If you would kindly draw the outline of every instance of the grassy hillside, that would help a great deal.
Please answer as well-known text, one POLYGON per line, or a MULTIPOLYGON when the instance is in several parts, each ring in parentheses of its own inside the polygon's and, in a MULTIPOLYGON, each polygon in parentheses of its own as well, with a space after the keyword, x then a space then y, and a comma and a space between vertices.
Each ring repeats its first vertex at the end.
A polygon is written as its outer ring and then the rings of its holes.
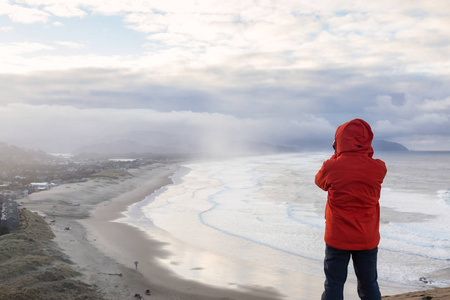
POLYGON ((54 235, 44 219, 35 213, 24 209, 20 210, 21 224, 20 230, 0 236, 0 299, 19 300, 41 299, 45 300, 60 299, 76 300, 87 299, 104 299, 99 292, 92 287, 76 279, 79 273, 72 269, 69 261, 62 252, 57 249, 52 241, 54 235))

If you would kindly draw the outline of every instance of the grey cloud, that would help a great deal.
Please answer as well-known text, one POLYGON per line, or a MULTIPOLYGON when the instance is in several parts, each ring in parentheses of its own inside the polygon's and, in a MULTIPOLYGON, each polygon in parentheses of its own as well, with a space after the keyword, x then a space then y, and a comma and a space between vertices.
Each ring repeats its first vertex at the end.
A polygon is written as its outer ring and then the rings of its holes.
POLYGON ((27 103, 37 105, 67 105, 82 108, 148 108, 163 111, 182 110, 209 111, 210 99, 214 98, 202 91, 194 88, 188 89, 145 81, 145 75, 129 74, 120 70, 112 71, 97 69, 87 69, 83 70, 76 70, 56 72, 35 73, 24 75, 0 75, 0 85, 4 95, 1 99, 2 104, 15 103, 27 103))
POLYGON ((127 134, 145 129, 170 135, 207 146, 207 141, 222 137, 221 141, 240 139, 256 140, 282 144, 323 143, 332 139, 336 126, 354 118, 363 118, 373 125, 376 136, 393 141, 407 141, 406 146, 412 149, 420 143, 420 135, 424 140, 428 134, 450 140, 450 107, 445 104, 450 91, 445 84, 446 78, 418 76, 367 77, 357 71, 344 69, 313 72, 296 70, 248 72, 224 70, 216 74, 202 73, 203 77, 211 74, 211 86, 196 78, 195 73, 190 77, 163 78, 155 79, 145 72, 140 73, 127 70, 80 69, 61 72, 39 72, 22 75, 0 75, 0 108, 11 117, 1 119, 2 127, 9 129, 0 136, 0 140, 17 144, 27 142, 48 151, 54 148, 69 150, 105 138, 126 138, 127 134), (443 107, 440 111, 423 109, 427 105, 443 107), (216 76, 224 81, 216 81, 216 76))

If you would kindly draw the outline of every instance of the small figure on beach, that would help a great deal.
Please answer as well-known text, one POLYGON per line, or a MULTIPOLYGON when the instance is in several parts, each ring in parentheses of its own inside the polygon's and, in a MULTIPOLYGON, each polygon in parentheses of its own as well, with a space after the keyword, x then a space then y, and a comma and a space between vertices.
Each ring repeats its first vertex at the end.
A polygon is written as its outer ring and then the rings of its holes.
POLYGON ((134 261, 135 267, 137 271, 138 262, 139 261, 135 261, 135 263, 134 261))
POLYGON ((326 278, 321 300, 342 300, 344 287, 347 276, 348 263, 352 257, 355 272, 358 282, 358 294, 361 299, 380 300, 381 296, 377 280, 377 256, 380 237, 379 229, 380 213, 379 201, 382 183, 387 172, 385 164, 382 160, 372 158, 374 152, 371 146, 373 135, 370 125, 361 119, 355 119, 338 127, 336 131, 333 146, 335 153, 324 163, 315 177, 315 184, 328 193, 325 211, 326 226, 324 239, 326 243, 324 265, 324 270, 326 278))
POLYGON ((149 289, 148 288, 145 292, 146 295, 151 295, 151 293, 149 289))

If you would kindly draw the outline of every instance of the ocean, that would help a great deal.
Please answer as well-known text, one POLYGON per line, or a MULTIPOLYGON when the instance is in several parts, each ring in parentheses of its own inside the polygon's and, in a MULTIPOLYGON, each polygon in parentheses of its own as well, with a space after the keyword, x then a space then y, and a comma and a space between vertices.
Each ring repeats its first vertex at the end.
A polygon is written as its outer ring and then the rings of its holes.
MULTIPOLYGON (((278 291, 288 299, 320 298, 319 290, 323 284, 324 232, 324 211, 327 193, 319 189, 314 183, 314 176, 331 153, 295 153, 185 163, 173 177, 173 184, 164 187, 142 201, 130 207, 126 218, 118 220, 140 228, 153 237, 166 243, 165 249, 170 254, 160 259, 161 264, 181 277, 220 287, 235 288, 250 287, 274 293, 278 291)), ((426 288, 450 286, 450 152, 411 152, 376 153, 374 157, 385 161, 388 172, 382 187, 381 200, 381 241, 379 247, 378 265, 379 281, 382 292, 389 294, 426 288)), ((355 278, 350 264, 350 273, 346 290, 346 299, 356 299, 355 278)))

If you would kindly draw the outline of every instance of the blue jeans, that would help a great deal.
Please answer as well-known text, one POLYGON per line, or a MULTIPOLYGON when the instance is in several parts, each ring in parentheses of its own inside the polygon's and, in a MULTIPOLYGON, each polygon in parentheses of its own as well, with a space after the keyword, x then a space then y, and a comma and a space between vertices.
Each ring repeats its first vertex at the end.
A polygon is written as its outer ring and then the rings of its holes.
POLYGON ((377 255, 378 249, 377 247, 371 250, 360 250, 354 251, 337 249, 330 246, 326 245, 324 265, 324 269, 326 278, 324 285, 325 289, 322 295, 322 300, 343 300, 343 295, 344 285, 347 278, 347 270, 350 257, 352 257, 355 273, 357 278, 358 294, 361 300, 381 300, 381 295, 377 281, 377 255))

